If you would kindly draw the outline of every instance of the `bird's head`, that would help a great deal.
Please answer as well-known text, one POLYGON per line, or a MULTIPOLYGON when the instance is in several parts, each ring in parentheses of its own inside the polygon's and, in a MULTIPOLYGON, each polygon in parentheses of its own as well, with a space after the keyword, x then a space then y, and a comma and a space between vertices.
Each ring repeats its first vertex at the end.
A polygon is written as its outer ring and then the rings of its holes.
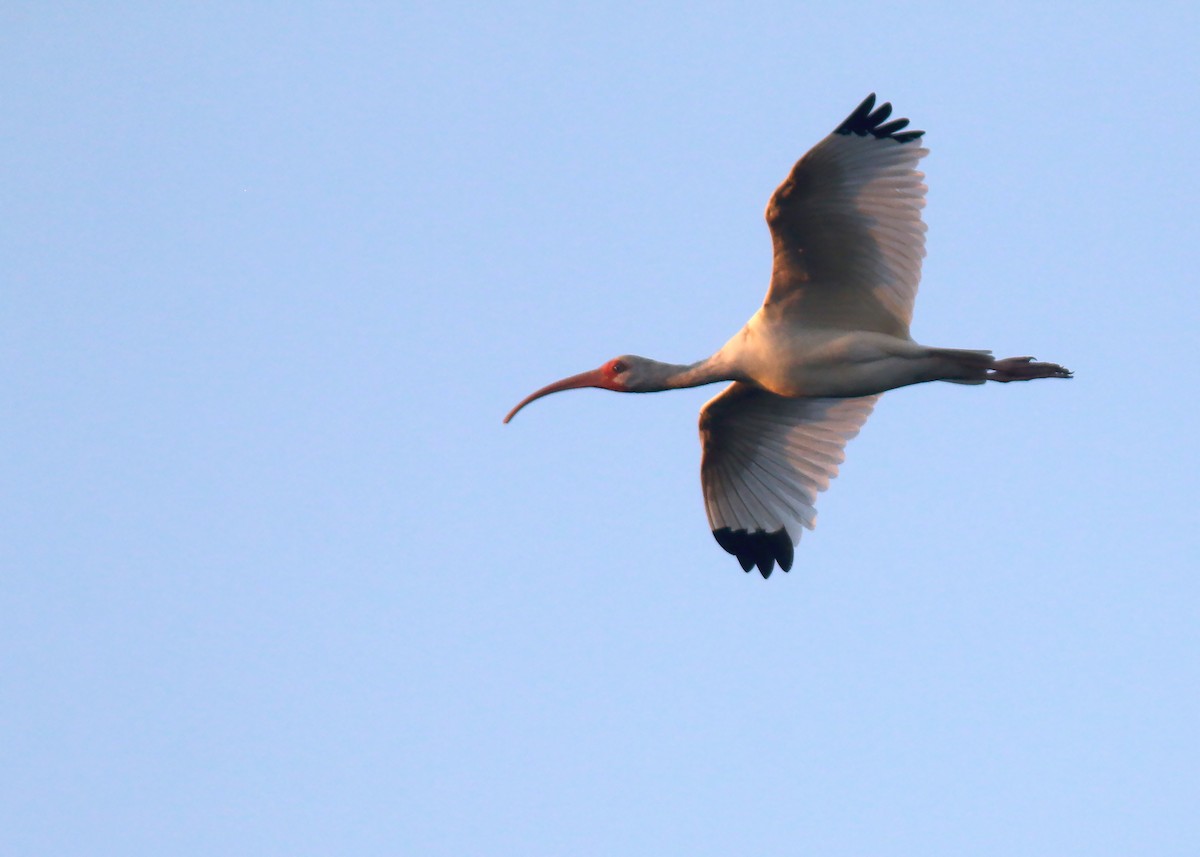
POLYGON ((645 392, 661 389, 660 376, 664 373, 659 369, 666 364, 633 355, 623 355, 607 361, 596 369, 568 377, 548 385, 532 393, 515 406, 503 420, 507 424, 517 412, 533 401, 547 395, 566 390, 592 387, 621 392, 645 392))

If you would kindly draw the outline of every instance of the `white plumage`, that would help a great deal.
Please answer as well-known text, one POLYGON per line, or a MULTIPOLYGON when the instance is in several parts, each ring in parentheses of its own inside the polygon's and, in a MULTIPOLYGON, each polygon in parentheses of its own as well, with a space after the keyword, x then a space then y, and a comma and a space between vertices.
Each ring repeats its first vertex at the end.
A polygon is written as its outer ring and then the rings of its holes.
POLYGON ((989 351, 929 347, 914 342, 908 333, 925 250, 922 212, 926 187, 917 163, 929 152, 919 142, 923 132, 906 130, 907 119, 888 121, 891 105, 876 107, 873 93, 836 129, 801 158, 768 202, 766 217, 772 236, 774 258, 771 281, 764 303, 742 329, 711 357, 690 365, 670 364, 628 354, 540 389, 516 405, 504 422, 535 398, 568 389, 595 387, 623 392, 649 392, 726 381, 735 382, 703 406, 699 422, 703 454, 701 473, 707 514, 717 543, 736 556, 746 572, 755 567, 767 578, 776 564, 789 571, 802 530, 814 527, 816 497, 837 474, 846 442, 858 434, 882 391, 933 380, 971 384, 1072 376, 1064 367, 1023 357, 995 360, 989 351))
POLYGON ((907 337, 925 253, 925 225, 921 219, 926 187, 916 165, 929 151, 913 142, 833 132, 803 157, 771 198, 765 215, 772 231, 774 255, 773 274, 765 305, 780 305, 797 326, 871 331, 907 337))
POLYGON ((746 570, 761 562, 765 568, 772 560, 757 548, 753 540, 736 534, 760 531, 784 534, 775 540, 783 567, 791 567, 791 547, 799 541, 803 529, 815 527, 817 494, 828 487, 844 458, 843 447, 856 435, 876 404, 877 396, 847 398, 782 398, 741 382, 732 384, 706 404, 701 412, 700 431, 703 451, 701 473, 706 508, 710 525, 723 547, 738 556, 746 570))

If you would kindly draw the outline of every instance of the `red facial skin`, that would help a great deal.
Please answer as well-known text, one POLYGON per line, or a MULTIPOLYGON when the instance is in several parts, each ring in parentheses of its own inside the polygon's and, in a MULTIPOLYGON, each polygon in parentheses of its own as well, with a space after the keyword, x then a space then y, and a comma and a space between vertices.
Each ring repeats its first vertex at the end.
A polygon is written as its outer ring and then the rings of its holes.
POLYGON ((537 399, 550 394, 566 390, 593 387, 618 391, 626 391, 626 387, 617 379, 627 368, 626 364, 618 358, 607 362, 597 369, 571 376, 546 386, 531 394, 514 407, 504 419, 504 423, 508 423, 516 413, 528 404, 537 399))

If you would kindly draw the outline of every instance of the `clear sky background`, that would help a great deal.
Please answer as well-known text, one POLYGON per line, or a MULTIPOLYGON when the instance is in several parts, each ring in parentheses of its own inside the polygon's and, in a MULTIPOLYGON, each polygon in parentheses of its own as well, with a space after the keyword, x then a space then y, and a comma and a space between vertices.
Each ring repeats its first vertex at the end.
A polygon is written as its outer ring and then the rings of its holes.
POLYGON ((266 4, 6 4, 0 16, 3 91, 0 370, 3 379, 0 634, 0 853, 15 855, 798 855, 1200 854, 1200 606, 1196 370, 1200 6, 1181 3, 266 4), (927 132, 929 254, 913 330, 921 341, 1064 362, 1075 380, 977 388, 938 384, 888 393, 855 442, 790 575, 746 576, 709 536, 698 483, 697 410, 716 388, 641 397, 583 391, 543 400, 503 427, 503 413, 532 389, 626 351, 681 362, 709 355, 752 314, 765 292, 771 253, 761 210, 788 168, 872 90, 927 132))

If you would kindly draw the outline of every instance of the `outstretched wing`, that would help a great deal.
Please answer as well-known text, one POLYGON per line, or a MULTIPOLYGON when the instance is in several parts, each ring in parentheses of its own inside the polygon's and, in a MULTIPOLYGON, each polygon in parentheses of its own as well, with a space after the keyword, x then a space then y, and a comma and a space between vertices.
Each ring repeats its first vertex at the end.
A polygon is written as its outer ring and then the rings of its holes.
POLYGON ((708 519, 718 544, 737 558, 746 572, 756 565, 765 579, 777 563, 788 572, 803 528, 814 528, 816 495, 836 476, 846 442, 857 435, 879 396, 833 399, 780 397, 747 383, 735 382, 707 403, 699 414, 702 455, 701 477, 708 519))
POLYGON ((836 129, 800 159, 769 201, 765 215, 772 233, 774 256, 772 279, 764 305, 803 326, 873 331, 907 338, 923 260, 925 226, 921 219, 926 187, 916 165, 928 151, 919 144, 923 131, 905 131, 908 119, 887 120, 893 110, 888 102, 875 109, 873 93, 836 129))

